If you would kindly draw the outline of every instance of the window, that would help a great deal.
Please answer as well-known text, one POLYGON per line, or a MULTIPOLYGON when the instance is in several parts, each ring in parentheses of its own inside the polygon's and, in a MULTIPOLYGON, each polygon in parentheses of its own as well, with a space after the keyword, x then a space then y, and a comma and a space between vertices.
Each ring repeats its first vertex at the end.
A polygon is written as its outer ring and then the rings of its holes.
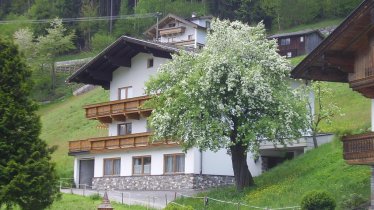
POLYGON ((104 176, 119 176, 120 174, 120 162, 121 164, 120 158, 113 158, 109 159, 104 159, 104 176))
POLYGON ((287 56, 287 58, 291 58, 292 56, 292 52, 287 52, 286 58, 287 56))
POLYGON ((177 25, 175 23, 172 23, 168 24, 168 27, 175 27, 177 25))
POLYGON ((304 37, 302 35, 300 38, 300 42, 304 42, 304 37))
POLYGON ((279 40, 281 41, 280 44, 281 45, 290 45, 290 38, 287 38, 279 40))
POLYGON ((149 68, 153 67, 154 63, 154 62, 153 58, 151 58, 147 60, 147 68, 149 68))
POLYGON ((192 40, 193 39, 193 35, 188 35, 188 40, 192 40))
POLYGON ((141 157, 133 157, 133 175, 143 175, 150 174, 151 172, 151 157, 149 156, 145 156, 141 157))
POLYGON ((127 135, 132 133, 132 124, 130 123, 125 123, 123 124, 118 124, 118 135, 127 135))
POLYGON ((184 173, 185 165, 185 155, 183 154, 167 154, 169 155, 164 155, 164 172, 165 174, 176 173, 184 173))
POLYGON ((119 94, 118 98, 119 100, 124 99, 131 98, 132 96, 132 87, 130 86, 126 87, 119 88, 119 94))

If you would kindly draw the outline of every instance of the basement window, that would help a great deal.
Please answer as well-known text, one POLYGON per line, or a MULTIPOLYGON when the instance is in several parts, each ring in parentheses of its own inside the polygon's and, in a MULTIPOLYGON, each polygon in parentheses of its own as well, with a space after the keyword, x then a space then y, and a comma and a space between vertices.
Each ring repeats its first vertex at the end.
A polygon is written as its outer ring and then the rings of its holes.
POLYGON ((292 52, 287 52, 286 58, 287 56, 287 58, 291 58, 292 56, 292 52))
POLYGON ((152 68, 154 64, 154 62, 153 58, 151 58, 147 60, 147 68, 152 68))

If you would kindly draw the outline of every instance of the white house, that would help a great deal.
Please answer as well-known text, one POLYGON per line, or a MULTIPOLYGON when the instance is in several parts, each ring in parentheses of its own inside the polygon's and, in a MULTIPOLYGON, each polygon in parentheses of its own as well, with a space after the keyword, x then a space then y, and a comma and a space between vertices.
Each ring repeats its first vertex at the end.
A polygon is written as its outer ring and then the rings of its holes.
POLYGON ((192 49, 201 48, 205 45, 206 39, 207 30, 209 30, 212 16, 199 16, 199 17, 192 13, 192 17, 187 19, 171 14, 169 14, 166 16, 153 26, 146 30, 145 35, 152 39, 153 41, 157 41, 163 43, 172 45, 179 48, 192 49))
MULTIPOLYGON (((95 189, 111 188, 109 189, 148 190, 185 189, 197 189, 232 184, 234 180, 231 159, 230 155, 223 149, 217 152, 207 151, 201 151, 197 148, 193 148, 184 153, 179 145, 174 142, 148 142, 151 133, 147 126, 147 118, 151 113, 151 109, 142 109, 141 106, 149 97, 145 95, 144 84, 150 76, 156 74, 158 67, 168 61, 173 53, 178 53, 179 49, 163 44, 122 36, 71 76, 66 81, 97 85, 110 90, 110 98, 108 102, 85 106, 86 118, 97 120, 108 125, 108 136, 74 141, 69 141, 69 155, 75 156, 74 173, 74 180, 77 186, 88 185, 95 189)), ((305 136, 287 147, 264 143, 261 147, 260 158, 254 159, 252 154, 248 154, 247 162, 252 175, 256 176, 285 160, 301 154, 312 145, 311 137, 305 136)), ((323 137, 322 141, 327 141, 327 137, 323 137)), ((292 83, 297 86, 297 81, 292 83)))

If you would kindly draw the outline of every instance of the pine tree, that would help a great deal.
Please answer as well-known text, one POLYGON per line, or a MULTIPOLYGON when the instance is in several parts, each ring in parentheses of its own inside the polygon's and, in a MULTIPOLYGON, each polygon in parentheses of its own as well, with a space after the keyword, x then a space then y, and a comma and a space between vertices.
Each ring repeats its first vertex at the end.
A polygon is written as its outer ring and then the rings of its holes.
POLYGON ((31 87, 30 79, 31 73, 23 58, 19 53, 17 47, 12 43, 0 39, 0 141, 0 208, 5 205, 9 207, 17 205, 26 210, 30 209, 43 209, 49 206, 59 195, 57 184, 58 179, 55 171, 55 167, 51 160, 51 154, 54 150, 47 147, 47 144, 39 138, 41 126, 39 119, 35 112, 37 107, 29 98, 31 87))

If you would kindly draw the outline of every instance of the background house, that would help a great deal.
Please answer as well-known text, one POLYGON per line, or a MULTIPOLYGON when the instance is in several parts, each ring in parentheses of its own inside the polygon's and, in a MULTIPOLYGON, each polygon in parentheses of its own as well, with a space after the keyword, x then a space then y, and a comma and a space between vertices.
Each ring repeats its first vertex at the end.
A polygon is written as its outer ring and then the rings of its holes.
POLYGON ((279 54, 288 58, 295 57, 302 55, 308 54, 314 49, 323 41, 324 37, 320 31, 318 30, 304 30, 306 31, 301 31, 289 33, 276 34, 268 37, 268 39, 277 39, 279 54))
POLYGON ((154 41, 172 45, 176 47, 187 49, 193 49, 200 48, 204 46, 206 41, 207 30, 209 30, 212 16, 196 16, 196 14, 192 14, 191 18, 184 18, 177 16, 173 14, 168 14, 157 23, 146 30, 145 35, 154 41))

